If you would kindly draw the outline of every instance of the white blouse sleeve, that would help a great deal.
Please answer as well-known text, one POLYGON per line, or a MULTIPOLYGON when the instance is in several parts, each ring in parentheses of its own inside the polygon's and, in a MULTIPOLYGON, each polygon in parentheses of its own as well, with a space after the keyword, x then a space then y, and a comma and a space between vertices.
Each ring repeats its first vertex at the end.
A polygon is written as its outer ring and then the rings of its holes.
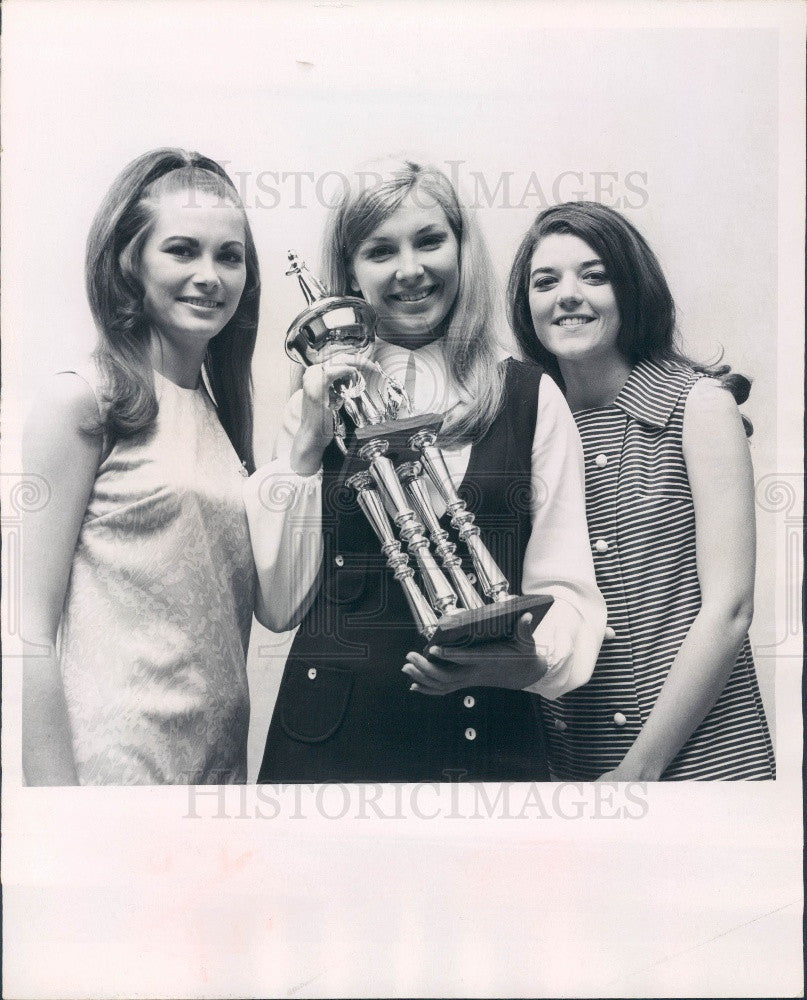
POLYGON ((522 579, 522 593, 544 593, 554 597, 554 604, 533 634, 537 650, 549 663, 547 674, 527 689, 552 700, 589 681, 603 638, 606 621, 605 603, 596 585, 585 512, 585 488, 583 452, 575 422, 560 390, 548 375, 540 380, 538 412, 532 451, 532 477, 533 495, 532 531, 525 555, 522 579))
POLYGON ((298 391, 289 400, 275 447, 275 459, 261 467, 245 481, 244 498, 258 582, 258 595, 255 612, 258 621, 272 631, 283 632, 296 627, 310 607, 316 593, 323 552, 321 520, 322 470, 308 477, 300 476, 291 469, 289 457, 294 436, 300 424, 302 392, 298 391))

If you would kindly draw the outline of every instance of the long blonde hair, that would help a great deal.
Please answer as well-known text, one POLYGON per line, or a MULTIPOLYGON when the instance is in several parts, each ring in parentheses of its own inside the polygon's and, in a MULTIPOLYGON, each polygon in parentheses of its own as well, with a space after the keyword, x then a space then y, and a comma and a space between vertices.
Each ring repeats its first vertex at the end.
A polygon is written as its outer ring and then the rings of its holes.
MULTIPOLYGON (((442 209, 459 245, 459 289, 449 314, 445 333, 440 341, 449 373, 459 391, 462 402, 447 415, 441 438, 446 442, 479 439, 487 431, 501 408, 504 378, 498 359, 496 331, 497 295, 490 258, 476 220, 461 203, 449 178, 437 168, 407 160, 383 162, 384 173, 373 172, 377 183, 347 185, 340 200, 331 213, 323 240, 323 272, 330 291, 335 294, 356 294, 351 285, 351 266, 359 245, 382 223, 395 212, 410 192, 416 189, 430 195, 442 209)), ((364 171, 357 177, 366 179, 371 173, 364 171)))

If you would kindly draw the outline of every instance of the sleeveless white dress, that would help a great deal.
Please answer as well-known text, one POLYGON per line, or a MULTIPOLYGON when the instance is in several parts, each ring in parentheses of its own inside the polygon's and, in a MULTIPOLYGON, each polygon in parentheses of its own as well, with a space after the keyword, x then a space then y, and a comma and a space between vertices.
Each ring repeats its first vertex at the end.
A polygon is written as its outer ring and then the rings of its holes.
POLYGON ((80 784, 232 783, 245 781, 249 704, 245 663, 254 600, 255 570, 242 494, 244 472, 203 385, 194 390, 183 389, 154 372, 160 411, 152 431, 117 443, 101 462, 78 538, 61 625, 60 660, 80 784))

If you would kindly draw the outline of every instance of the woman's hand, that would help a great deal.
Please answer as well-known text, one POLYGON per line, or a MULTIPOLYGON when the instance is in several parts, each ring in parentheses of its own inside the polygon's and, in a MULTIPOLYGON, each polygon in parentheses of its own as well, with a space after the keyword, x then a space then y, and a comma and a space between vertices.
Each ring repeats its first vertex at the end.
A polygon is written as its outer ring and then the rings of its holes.
POLYGON ((660 774, 657 769, 635 765, 626 757, 616 768, 602 774, 595 780, 599 783, 638 782, 656 781, 660 780, 660 774))
POLYGON ((535 683, 546 673, 547 664, 537 651, 533 639, 533 618, 529 612, 519 619, 516 636, 510 641, 484 643, 466 647, 429 647, 429 657, 413 652, 407 653, 407 662, 402 669, 413 681, 410 690, 429 695, 443 695, 469 687, 486 686, 521 690, 535 683), (442 666, 432 660, 432 656, 452 662, 452 666, 442 666))
POLYGON ((341 354, 306 369, 303 376, 301 422, 293 441, 290 459, 293 470, 300 475, 312 475, 318 471, 322 463, 322 455, 334 436, 333 412, 337 407, 339 396, 334 384, 340 380, 348 380, 360 373, 368 375, 375 371, 371 362, 349 355, 341 354))

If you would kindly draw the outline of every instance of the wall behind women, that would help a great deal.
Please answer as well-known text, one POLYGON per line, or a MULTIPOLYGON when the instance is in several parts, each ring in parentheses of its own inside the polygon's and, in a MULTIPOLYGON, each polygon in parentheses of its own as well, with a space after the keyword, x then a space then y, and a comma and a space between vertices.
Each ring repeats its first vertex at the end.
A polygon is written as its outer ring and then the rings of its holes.
MULTIPOLYGON (((324 216, 344 174, 370 158, 405 152, 429 159, 457 178, 490 243, 498 279, 504 281, 517 243, 538 210, 556 201, 586 197, 621 208, 646 236, 662 262, 676 298, 685 348, 702 360, 725 359, 755 380, 746 412, 755 425, 752 449, 757 479, 775 474, 777 302, 777 35, 770 30, 676 27, 668 9, 610 5, 402 3, 107 3, 102 2, 17 3, 6 25, 4 183, 4 363, 7 431, 13 432, 25 405, 38 403, 38 379, 89 349, 95 336, 83 292, 83 244, 95 209, 110 182, 126 161, 161 144, 195 149, 225 162, 243 194, 264 273, 261 321, 255 363, 257 459, 267 460, 289 388, 291 367, 282 350, 284 331, 303 303, 295 284, 283 275, 290 247, 315 265, 324 216)), ((774 515, 760 507, 757 611, 753 634, 766 707, 773 715, 774 515)), ((249 663, 253 692, 252 764, 263 739, 287 642, 258 629, 249 663)))

